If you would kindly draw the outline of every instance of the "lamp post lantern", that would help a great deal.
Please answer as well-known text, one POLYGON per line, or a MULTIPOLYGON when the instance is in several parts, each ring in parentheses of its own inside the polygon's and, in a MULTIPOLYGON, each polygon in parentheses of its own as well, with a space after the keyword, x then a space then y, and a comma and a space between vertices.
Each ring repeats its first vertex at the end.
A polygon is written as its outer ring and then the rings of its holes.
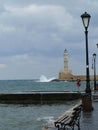
POLYGON ((85 91, 86 93, 91 95, 90 83, 89 72, 89 63, 88 50, 88 29, 90 18, 91 17, 86 11, 85 13, 81 15, 81 16, 85 30, 85 34, 86 46, 86 90, 85 91))
POLYGON ((94 66, 94 90, 96 90, 96 53, 93 54, 94 66))

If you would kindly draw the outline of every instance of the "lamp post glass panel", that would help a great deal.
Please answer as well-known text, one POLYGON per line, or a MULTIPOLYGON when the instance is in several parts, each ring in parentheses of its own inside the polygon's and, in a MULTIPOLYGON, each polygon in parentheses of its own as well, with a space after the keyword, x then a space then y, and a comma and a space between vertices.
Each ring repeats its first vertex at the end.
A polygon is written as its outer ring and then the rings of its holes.
POLYGON ((96 90, 96 53, 93 54, 94 66, 94 90, 96 90))
POLYGON ((88 50, 88 28, 91 15, 90 17, 89 13, 88 15, 86 11, 85 13, 81 15, 81 16, 85 30, 85 34, 86 46, 86 88, 85 92, 89 94, 91 94, 90 84, 89 71, 89 63, 88 50))

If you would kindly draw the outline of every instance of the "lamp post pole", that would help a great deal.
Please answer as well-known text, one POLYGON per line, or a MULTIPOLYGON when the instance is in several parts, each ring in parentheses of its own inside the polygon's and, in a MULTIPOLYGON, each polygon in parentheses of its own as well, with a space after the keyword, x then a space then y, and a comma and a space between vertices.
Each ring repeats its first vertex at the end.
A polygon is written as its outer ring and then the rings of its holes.
POLYGON ((94 90, 96 90, 96 53, 93 54, 94 66, 94 90))
POLYGON ((86 11, 85 13, 81 15, 81 19, 82 17, 83 24, 85 28, 85 33, 86 47, 86 87, 85 91, 86 93, 91 95, 90 83, 89 72, 89 63, 88 50, 88 28, 91 15, 90 17, 89 13, 88 15, 86 11))
POLYGON ((91 94, 90 83, 89 70, 89 63, 88 50, 88 33, 87 28, 85 28, 85 32, 86 46, 86 87, 85 92, 91 94))

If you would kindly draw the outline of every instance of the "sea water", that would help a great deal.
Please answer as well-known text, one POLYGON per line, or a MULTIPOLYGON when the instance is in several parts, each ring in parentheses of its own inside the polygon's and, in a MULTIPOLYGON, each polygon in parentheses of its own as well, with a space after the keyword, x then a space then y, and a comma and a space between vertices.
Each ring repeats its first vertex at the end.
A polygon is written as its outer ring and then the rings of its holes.
MULTIPOLYGON (((41 105, 40 104, 36 105, 32 104, 22 105, 16 104, 18 105, 6 104, 0 104, 0 130, 42 130, 42 128, 53 123, 54 120, 63 113, 78 102, 78 100, 74 100, 76 101, 69 101, 64 104, 59 104, 41 105)), ((22 92, 41 91, 80 91, 84 91, 85 89, 85 82, 81 82, 81 86, 79 90, 75 82, 66 82, 68 81, 60 82, 49 82, 49 78, 48 80, 44 80, 42 79, 40 80, 0 80, 0 93, 13 93, 22 92)), ((92 85, 94 84, 92 83, 91 83, 92 85)))

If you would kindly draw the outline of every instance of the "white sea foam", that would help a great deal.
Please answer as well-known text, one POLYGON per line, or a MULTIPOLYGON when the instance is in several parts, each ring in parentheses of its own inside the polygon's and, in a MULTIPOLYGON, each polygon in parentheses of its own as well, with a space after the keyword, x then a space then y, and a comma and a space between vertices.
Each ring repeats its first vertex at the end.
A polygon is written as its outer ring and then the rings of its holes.
POLYGON ((49 82, 53 80, 54 79, 56 78, 54 77, 48 79, 45 75, 41 75, 39 79, 39 82, 49 82))
POLYGON ((52 116, 49 116, 45 117, 41 117, 37 118, 37 121, 42 121, 43 120, 50 124, 51 123, 53 123, 54 119, 54 117, 52 116))

